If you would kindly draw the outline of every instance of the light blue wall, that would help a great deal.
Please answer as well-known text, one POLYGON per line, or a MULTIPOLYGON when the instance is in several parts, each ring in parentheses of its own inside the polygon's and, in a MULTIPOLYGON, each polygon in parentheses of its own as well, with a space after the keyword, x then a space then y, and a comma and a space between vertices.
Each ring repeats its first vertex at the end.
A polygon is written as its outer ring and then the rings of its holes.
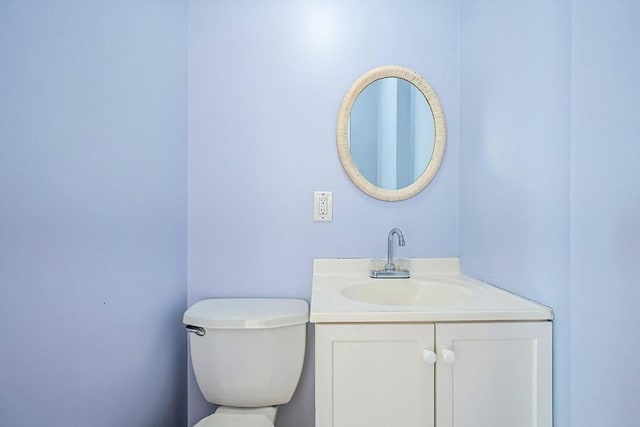
POLYGON ((465 273, 505 288, 554 308, 554 418, 557 426, 569 426, 569 228, 570 54, 571 20, 569 2, 529 1, 510 2, 478 1, 461 3, 460 58, 460 255, 465 273))
POLYGON ((176 427, 186 423, 186 340, 179 320, 186 305, 186 257, 187 5, 179 1, 73 1, 33 2, 0 0, 0 426, 157 426, 176 427))
POLYGON ((637 427, 640 423, 640 370, 638 366, 640 350, 640 222, 640 2, 581 2, 575 1, 572 14, 571 157, 571 396, 572 425, 576 427, 595 427, 606 426, 637 427))
POLYGON ((554 395, 555 426, 565 427, 637 426, 640 421, 640 381, 635 367, 640 346, 638 339, 640 290, 638 286, 640 242, 638 215, 640 206, 640 103, 637 96, 640 88, 640 3, 632 1, 583 1, 461 2, 460 95, 460 254, 466 272, 554 307, 554 395))
MULTIPOLYGON (((400 225, 408 241, 401 256, 461 256, 465 272, 552 306, 555 312, 555 427, 637 426, 640 419, 637 357, 639 249, 640 67, 640 4, 634 1, 314 2, 47 1, 29 2, 0 0, 0 425, 185 426, 187 399, 190 425, 211 411, 188 372, 181 315, 188 302, 214 296, 277 296, 309 298, 313 257, 384 256, 387 230, 400 225), (440 96, 448 122, 448 147, 442 169, 427 190, 406 202, 377 202, 355 189, 341 169, 335 146, 335 124, 341 99, 357 75, 381 64, 401 64, 424 74, 440 96), (334 191, 334 222, 312 222, 312 191, 334 191)), ((313 335, 310 327, 308 354, 302 380, 293 402, 281 409, 279 427, 313 425, 313 335)))
MULTIPOLYGON (((189 111, 189 302, 213 296, 276 296, 310 298, 312 258, 328 257, 383 257, 386 253, 386 237, 390 227, 400 226, 408 244, 399 251, 402 256, 457 256, 457 168, 458 142, 457 43, 458 7, 457 2, 252 2, 220 1, 190 3, 189 111), (341 100, 355 79, 367 70, 383 64, 399 64, 412 68, 426 76, 441 98, 449 127, 448 147, 441 170, 430 186, 416 197, 403 202, 386 203, 375 200, 356 189, 341 168, 336 147, 336 121, 341 100), (334 221, 329 223, 312 222, 313 190, 333 191, 334 221)), ((278 427, 311 426, 314 418, 313 385, 313 359, 308 358, 295 400, 282 408, 278 427)), ((190 376, 189 393, 189 418, 192 423, 211 411, 190 376)))

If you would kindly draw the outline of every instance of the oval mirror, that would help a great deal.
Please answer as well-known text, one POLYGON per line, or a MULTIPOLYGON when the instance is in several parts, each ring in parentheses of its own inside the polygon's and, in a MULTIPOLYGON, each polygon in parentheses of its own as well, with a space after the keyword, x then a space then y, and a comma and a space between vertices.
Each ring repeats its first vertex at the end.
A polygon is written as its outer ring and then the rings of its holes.
POLYGON ((436 93, 426 81, 414 71, 400 66, 382 66, 369 71, 360 77, 351 87, 345 96, 340 109, 337 126, 337 144, 340 160, 347 174, 357 187, 367 194, 379 200, 394 201, 407 199, 417 194, 429 184, 437 172, 443 159, 446 140, 446 125, 443 111, 436 93))

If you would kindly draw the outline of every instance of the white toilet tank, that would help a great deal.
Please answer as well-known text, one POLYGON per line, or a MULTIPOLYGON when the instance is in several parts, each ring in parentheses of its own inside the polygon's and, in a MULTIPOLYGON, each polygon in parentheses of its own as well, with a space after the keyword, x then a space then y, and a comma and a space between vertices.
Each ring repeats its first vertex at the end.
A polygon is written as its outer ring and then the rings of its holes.
POLYGON ((197 382, 206 400, 219 405, 241 407, 253 407, 277 405, 289 402, 295 390, 300 377, 304 358, 309 307, 306 301, 294 299, 242 298, 238 299, 206 299, 193 305, 184 313, 183 322, 195 334, 190 334, 191 360, 197 382))

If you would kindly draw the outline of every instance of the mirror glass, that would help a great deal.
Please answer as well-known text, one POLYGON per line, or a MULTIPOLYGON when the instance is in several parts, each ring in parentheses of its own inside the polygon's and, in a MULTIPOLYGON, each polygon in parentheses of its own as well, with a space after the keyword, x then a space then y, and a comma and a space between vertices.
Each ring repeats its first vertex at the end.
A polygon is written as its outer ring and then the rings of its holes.
POLYGON ((429 84, 412 70, 398 66, 386 66, 374 69, 366 73, 354 83, 343 101, 338 119, 337 140, 340 159, 349 177, 364 193, 381 200, 401 200, 411 197, 421 191, 434 177, 442 161, 446 136, 444 117, 438 98, 429 84))
POLYGON ((381 188, 395 190, 409 186, 423 174, 431 158, 434 144, 434 124, 432 112, 425 98, 419 90, 408 81, 394 77, 388 77, 373 82, 358 95, 352 107, 349 119, 349 146, 352 158, 358 170, 370 183, 381 188))

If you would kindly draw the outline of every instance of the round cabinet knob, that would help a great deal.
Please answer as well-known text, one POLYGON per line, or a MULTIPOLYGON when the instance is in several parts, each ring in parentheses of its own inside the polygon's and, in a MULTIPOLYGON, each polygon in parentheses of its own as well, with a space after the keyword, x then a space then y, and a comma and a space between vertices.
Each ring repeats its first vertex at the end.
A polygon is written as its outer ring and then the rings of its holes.
POLYGON ((423 361, 427 364, 433 364, 437 361, 437 357, 436 353, 429 349, 424 349, 422 352, 423 361))
POLYGON ((449 364, 453 364, 455 362, 455 358, 456 356, 454 351, 449 349, 443 349, 441 352, 442 359, 443 359, 445 363, 449 364))

